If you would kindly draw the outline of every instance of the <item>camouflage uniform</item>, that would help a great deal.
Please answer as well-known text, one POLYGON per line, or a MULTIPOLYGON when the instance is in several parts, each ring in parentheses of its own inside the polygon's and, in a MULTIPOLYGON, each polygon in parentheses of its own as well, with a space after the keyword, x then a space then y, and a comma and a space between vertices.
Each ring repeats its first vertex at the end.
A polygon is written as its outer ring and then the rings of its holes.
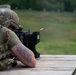
POLYGON ((19 39, 14 32, 10 30, 5 27, 0 26, 0 70, 3 70, 10 67, 11 65, 10 61, 9 60, 9 56, 11 52, 10 49, 17 44, 21 42, 20 41, 19 39), (15 39, 14 40, 14 38, 15 38, 15 39))
POLYGON ((8 29, 10 26, 14 27, 16 29, 20 28, 19 27, 19 18, 17 14, 12 10, 11 9, 9 5, 0 5, 0 70, 4 70, 8 68, 10 68, 11 64, 11 62, 9 60, 10 55, 11 51, 11 48, 17 44, 21 42, 20 41, 19 39, 14 32, 8 29))

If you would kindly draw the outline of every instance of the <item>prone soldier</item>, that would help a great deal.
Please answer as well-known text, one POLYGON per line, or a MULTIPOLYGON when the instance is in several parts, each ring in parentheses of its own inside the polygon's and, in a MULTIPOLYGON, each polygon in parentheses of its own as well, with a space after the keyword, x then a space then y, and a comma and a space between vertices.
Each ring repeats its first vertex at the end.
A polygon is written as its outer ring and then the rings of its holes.
POLYGON ((0 70, 4 70, 10 68, 11 66, 11 61, 9 60, 10 56, 11 53, 18 58, 18 60, 22 62, 25 66, 31 67, 35 67, 36 63, 36 58, 35 60, 34 54, 30 49, 25 46, 24 45, 19 39, 15 33, 13 31, 19 28, 19 18, 17 14, 9 8, 4 6, 3 8, 1 5, 0 12, 0 70))

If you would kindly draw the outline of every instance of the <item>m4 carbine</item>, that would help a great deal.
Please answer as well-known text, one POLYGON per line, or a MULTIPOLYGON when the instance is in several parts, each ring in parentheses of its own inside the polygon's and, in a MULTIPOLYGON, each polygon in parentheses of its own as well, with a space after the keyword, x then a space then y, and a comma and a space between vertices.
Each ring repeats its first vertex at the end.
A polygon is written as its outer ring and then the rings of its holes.
POLYGON ((20 29, 15 30, 16 35, 17 35, 23 44, 27 47, 34 53, 35 57, 35 58, 39 58, 40 57, 40 53, 38 51, 37 53, 36 46, 40 41, 40 32, 33 32, 31 35, 30 30, 24 31, 23 33, 22 29, 24 28, 20 27, 18 28, 20 29))

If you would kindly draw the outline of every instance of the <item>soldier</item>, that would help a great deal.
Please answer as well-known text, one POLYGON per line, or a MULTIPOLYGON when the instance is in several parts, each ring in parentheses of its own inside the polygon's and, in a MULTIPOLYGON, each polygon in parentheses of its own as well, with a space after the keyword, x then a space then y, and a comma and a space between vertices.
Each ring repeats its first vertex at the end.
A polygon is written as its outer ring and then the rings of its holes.
POLYGON ((1 7, 0 10, 0 70, 2 70, 6 69, 10 67, 11 63, 9 59, 10 53, 11 53, 15 56, 25 65, 29 67, 35 67, 36 63, 36 59, 35 58, 33 52, 23 45, 19 39, 13 31, 18 28, 19 28, 19 18, 17 14, 9 8, 4 6, 5 7, 1 7))

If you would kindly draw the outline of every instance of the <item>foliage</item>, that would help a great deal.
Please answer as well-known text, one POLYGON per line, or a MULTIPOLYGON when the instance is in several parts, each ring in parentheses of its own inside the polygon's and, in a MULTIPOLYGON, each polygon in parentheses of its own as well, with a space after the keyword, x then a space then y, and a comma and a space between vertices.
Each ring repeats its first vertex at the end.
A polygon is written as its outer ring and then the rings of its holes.
POLYGON ((56 11, 72 11, 76 10, 76 1, 74 0, 1 0, 0 3, 1 4, 10 4, 13 9, 22 9, 35 10, 43 10, 56 11))

